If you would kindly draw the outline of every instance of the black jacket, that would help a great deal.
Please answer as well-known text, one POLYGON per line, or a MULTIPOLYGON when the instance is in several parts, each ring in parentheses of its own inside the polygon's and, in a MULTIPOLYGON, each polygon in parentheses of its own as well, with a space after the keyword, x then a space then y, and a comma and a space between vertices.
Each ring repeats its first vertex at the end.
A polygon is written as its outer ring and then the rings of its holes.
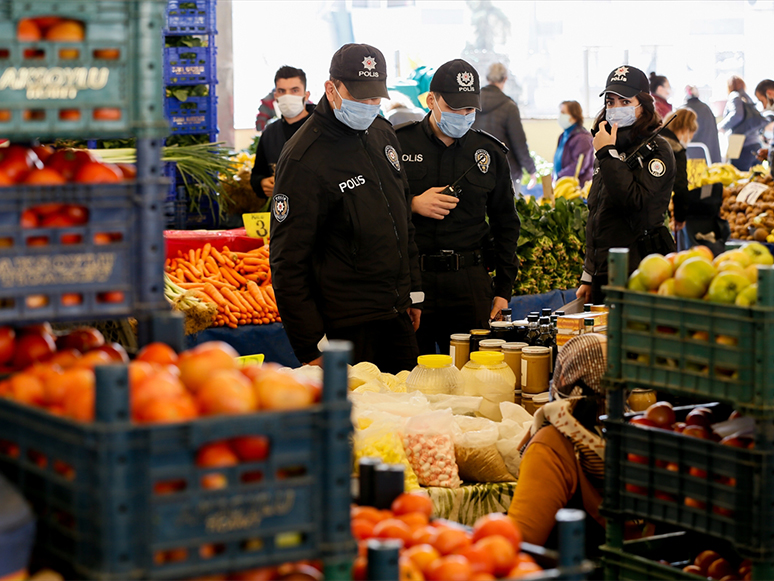
POLYGON ((253 169, 251 173, 251 186, 258 198, 265 199, 266 196, 261 185, 261 180, 276 175, 273 166, 276 166, 283 148, 285 144, 310 117, 314 109, 314 104, 306 104, 306 111, 311 114, 292 124, 287 123, 283 116, 266 126, 258 142, 253 169))
POLYGON ((586 253, 584 270, 591 275, 606 275, 608 271, 607 259, 610 248, 629 248, 629 271, 634 271, 641 260, 635 242, 645 231, 663 225, 672 192, 676 171, 674 155, 668 143, 661 136, 655 137, 656 149, 644 157, 642 166, 633 170, 623 161, 611 154, 630 155, 646 138, 633 139, 629 128, 619 129, 616 146, 606 146, 596 152, 594 175, 588 198, 589 215, 587 225, 586 253))
POLYGON ((396 316, 412 306, 410 292, 421 290, 418 259, 410 213, 407 207, 408 184, 401 169, 399 143, 392 127, 384 118, 378 117, 367 131, 355 131, 337 120, 324 95, 311 117, 286 145, 278 162, 272 209, 270 263, 279 311, 295 353, 301 362, 307 362, 319 356, 317 345, 327 329, 350 326, 396 316))
POLYGON ((530 175, 537 170, 530 155, 525 133, 521 121, 519 108, 515 102, 494 85, 489 85, 481 88, 481 111, 476 113, 476 120, 473 127, 491 134, 504 143, 509 149, 508 157, 512 179, 521 182, 524 168, 530 175))
POLYGON ((664 128, 660 134, 670 146, 674 154, 676 170, 673 191, 674 220, 678 222, 684 222, 688 212, 688 188, 687 165, 686 149, 679 141, 677 137, 669 128, 664 128))
POLYGON ((420 195, 429 188, 450 185, 475 163, 477 152, 485 151, 488 158, 483 169, 476 167, 465 176, 459 186, 461 190, 457 207, 441 220, 414 215, 413 219, 416 230, 416 242, 421 254, 437 254, 442 250, 466 251, 483 249, 491 232, 493 236, 496 254, 496 274, 494 280, 494 294, 507 299, 511 298, 513 281, 517 273, 516 251, 521 223, 515 210, 514 195, 506 153, 507 149, 500 141, 481 131, 471 130, 448 147, 432 133, 428 114, 422 121, 402 126, 396 131, 403 151, 402 160, 409 181, 411 196, 420 195))
MULTIPOLYGON (((695 97, 687 98, 685 105, 696 113, 697 117, 698 128, 691 142, 702 143, 707 146, 710 156, 710 163, 720 163, 722 160, 720 151, 718 133, 715 115, 709 106, 695 97)), ((704 152, 701 149, 692 147, 687 150, 687 159, 706 159, 704 152)))

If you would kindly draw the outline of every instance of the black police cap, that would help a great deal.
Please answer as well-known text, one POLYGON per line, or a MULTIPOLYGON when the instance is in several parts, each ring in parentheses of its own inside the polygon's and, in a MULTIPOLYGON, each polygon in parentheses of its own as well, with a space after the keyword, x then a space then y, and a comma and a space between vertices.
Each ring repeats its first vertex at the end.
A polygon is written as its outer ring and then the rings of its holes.
POLYGON ((345 44, 333 55, 329 71, 331 77, 341 80, 347 89, 354 98, 360 100, 380 97, 389 98, 386 83, 387 74, 386 61, 381 51, 371 45, 363 44, 345 44))
POLYGON ((430 86, 430 91, 441 94, 448 105, 454 109, 473 108, 480 109, 480 88, 479 75, 472 65, 461 59, 455 59, 440 66, 433 75, 430 86))
POLYGON ((623 65, 612 71, 608 77, 606 87, 600 96, 610 92, 614 93, 623 97, 630 98, 635 97, 639 92, 649 93, 650 89, 648 77, 642 71, 634 67, 627 65, 623 65))

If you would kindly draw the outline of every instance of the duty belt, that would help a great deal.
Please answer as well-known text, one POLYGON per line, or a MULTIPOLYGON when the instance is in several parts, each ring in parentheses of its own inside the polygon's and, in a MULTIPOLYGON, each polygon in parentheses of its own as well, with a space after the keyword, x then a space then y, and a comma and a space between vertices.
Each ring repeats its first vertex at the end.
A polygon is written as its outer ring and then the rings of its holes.
POLYGON ((457 271, 463 268, 479 265, 483 263, 482 253, 478 250, 460 253, 457 253, 451 250, 441 250, 439 254, 424 254, 420 255, 420 270, 428 272, 450 272, 457 271))

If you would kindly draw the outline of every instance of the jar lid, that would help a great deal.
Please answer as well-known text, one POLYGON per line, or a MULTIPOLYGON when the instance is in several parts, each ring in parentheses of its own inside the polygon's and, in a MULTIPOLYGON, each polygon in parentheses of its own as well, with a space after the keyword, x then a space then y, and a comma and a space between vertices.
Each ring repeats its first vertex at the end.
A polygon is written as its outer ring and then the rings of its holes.
POLYGON ((521 395, 522 399, 527 400, 532 400, 534 395, 528 392, 523 392, 522 390, 521 395))
POLYGON ((489 335, 491 331, 484 329, 474 329, 470 331, 470 335, 475 335, 479 336, 484 335, 489 335))
POLYGON ((417 363, 425 367, 432 368, 442 368, 451 365, 453 361, 451 355, 437 354, 431 354, 429 355, 422 355, 417 358, 417 363))
POLYGON ((502 351, 522 351, 523 347, 528 347, 528 343, 522 342, 507 342, 502 345, 502 351))
POLYGON ((634 388, 630 391, 633 393, 655 393, 655 390, 648 388, 634 388))
POLYGON ((503 339, 485 339, 481 340, 479 346, 483 348, 484 347, 497 347, 501 346, 507 342, 503 339))
POLYGON ((458 334, 453 334, 450 336, 450 340, 455 341, 469 341, 470 337, 470 333, 456 333, 458 334))
POLYGON ((475 351, 470 354, 471 361, 483 365, 495 365, 503 362, 504 358, 502 352, 492 351, 475 351))
POLYGON ((528 346, 522 348, 522 354, 541 355, 550 353, 550 348, 546 347, 538 346, 528 346))
POLYGON ((543 392, 538 394, 534 394, 532 397, 533 403, 538 404, 544 404, 549 402, 550 395, 549 392, 543 392))
POLYGON ((490 327, 495 328, 501 329, 504 328, 508 328, 512 326, 512 322, 504 321, 494 321, 490 323, 490 327))

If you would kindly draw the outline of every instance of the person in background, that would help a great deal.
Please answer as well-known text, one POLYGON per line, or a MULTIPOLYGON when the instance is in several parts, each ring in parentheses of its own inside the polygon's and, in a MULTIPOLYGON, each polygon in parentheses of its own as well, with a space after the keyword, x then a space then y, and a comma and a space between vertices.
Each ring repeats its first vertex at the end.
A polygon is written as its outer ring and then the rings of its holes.
POLYGON ((251 187, 260 201, 265 201, 273 195, 275 180, 275 168, 285 143, 292 137, 309 117, 310 113, 314 110, 314 105, 307 103, 311 94, 306 89, 306 76, 303 70, 288 66, 283 66, 276 72, 274 81, 275 85, 274 96, 281 114, 281 119, 267 125, 257 145, 254 165, 251 175, 251 187))
POLYGON ((583 127, 583 114, 581 106, 577 101, 563 101, 560 106, 560 114, 558 120, 560 127, 564 130, 559 139, 554 161, 553 177, 554 181, 566 176, 574 176, 580 156, 583 155, 578 179, 581 189, 586 182, 591 180, 594 164, 592 138, 591 133, 583 127))
POLYGON ((411 101, 409 97, 396 91, 391 91, 389 100, 385 107, 386 111, 385 117, 396 128, 404 124, 416 121, 421 121, 425 115, 425 111, 415 106, 411 101))
POLYGON ((531 176, 528 188, 533 187, 537 181, 537 175, 534 161, 531 156, 522 124, 519 109, 515 101, 503 93, 503 89, 508 78, 507 68, 501 63, 495 63, 490 66, 486 79, 490 84, 481 89, 481 112, 477 115, 473 128, 489 133, 504 143, 509 149, 507 156, 516 195, 519 195, 524 170, 531 176))
POLYGON ((656 73, 651 71, 649 81, 650 93, 653 97, 655 102, 655 109, 661 118, 664 118, 672 111, 673 107, 668 101, 671 95, 671 86, 667 77, 654 74, 656 73))
POLYGON ((293 350, 301 364, 322 364, 318 345, 324 335, 330 340, 346 340, 353 343, 352 363, 367 361, 390 373, 413 368, 419 355, 415 332, 420 323, 421 279, 411 214, 407 204, 408 186, 401 161, 400 144, 390 123, 379 115, 381 98, 387 98, 387 66, 382 52, 367 44, 345 44, 333 55, 324 94, 309 119, 284 146, 278 164, 272 205, 270 263, 278 309, 293 350))
POLYGON ((722 120, 718 125, 718 131, 729 131, 733 134, 741 134, 745 137, 743 146, 739 158, 731 160, 732 165, 742 171, 747 171, 756 163, 759 146, 759 131, 763 124, 763 118, 759 124, 754 118, 756 111, 752 100, 746 92, 746 84, 741 77, 733 75, 727 80, 728 96, 722 120))
POLYGON ((551 401, 536 412, 522 459, 518 481, 508 513, 522 533, 525 542, 556 549, 557 545, 555 514, 560 508, 573 508, 586 511, 586 547, 595 551, 604 541, 604 521, 599 512, 604 484, 605 442, 599 417, 605 413, 605 390, 601 381, 606 369, 607 339, 604 335, 589 333, 571 339, 558 354, 551 388, 551 401))
POLYGON ((436 70, 426 102, 431 111, 421 122, 405 125, 396 131, 401 144, 410 191, 425 301, 423 306, 422 325, 417 334, 420 350, 423 354, 448 353, 450 334, 466 333, 475 328, 488 328, 489 319, 499 319, 500 311, 508 306, 517 269, 516 251, 521 224, 515 210, 513 187, 505 147, 494 137, 481 131, 471 130, 479 103, 479 79, 474 67, 462 59, 447 62, 436 70), (460 179, 454 195, 444 195, 443 190, 460 179), (493 279, 487 271, 493 268, 496 273, 493 279))
POLYGON ((756 97, 763 107, 762 115, 766 119, 767 123, 763 129, 762 142, 763 147, 758 152, 757 158, 762 161, 768 158, 770 147, 774 138, 774 80, 765 79, 756 86, 755 93, 756 97))
MULTIPOLYGON (((693 138, 693 142, 703 144, 707 147, 710 157, 708 164, 720 163, 722 161, 720 150, 717 128, 716 118, 710 107, 699 99, 699 89, 695 86, 686 86, 685 106, 696 112, 698 128, 693 138)), ((687 159, 706 159, 704 151, 697 147, 688 147, 686 153, 687 159)))
POLYGON ((663 222, 668 209, 675 177, 675 162, 672 150, 662 137, 653 135, 662 122, 654 107, 654 99, 649 93, 648 79, 641 70, 625 65, 611 71, 603 94, 605 106, 596 118, 592 131, 596 159, 593 179, 588 198, 589 214, 586 229, 586 249, 583 275, 576 296, 586 303, 600 304, 605 301, 602 287, 608 283, 608 256, 610 248, 629 248, 629 272, 634 271, 642 258, 653 252, 665 254, 675 249, 674 240, 663 222), (647 140, 652 140, 654 148, 640 152, 642 159, 633 158, 635 152, 647 140))

